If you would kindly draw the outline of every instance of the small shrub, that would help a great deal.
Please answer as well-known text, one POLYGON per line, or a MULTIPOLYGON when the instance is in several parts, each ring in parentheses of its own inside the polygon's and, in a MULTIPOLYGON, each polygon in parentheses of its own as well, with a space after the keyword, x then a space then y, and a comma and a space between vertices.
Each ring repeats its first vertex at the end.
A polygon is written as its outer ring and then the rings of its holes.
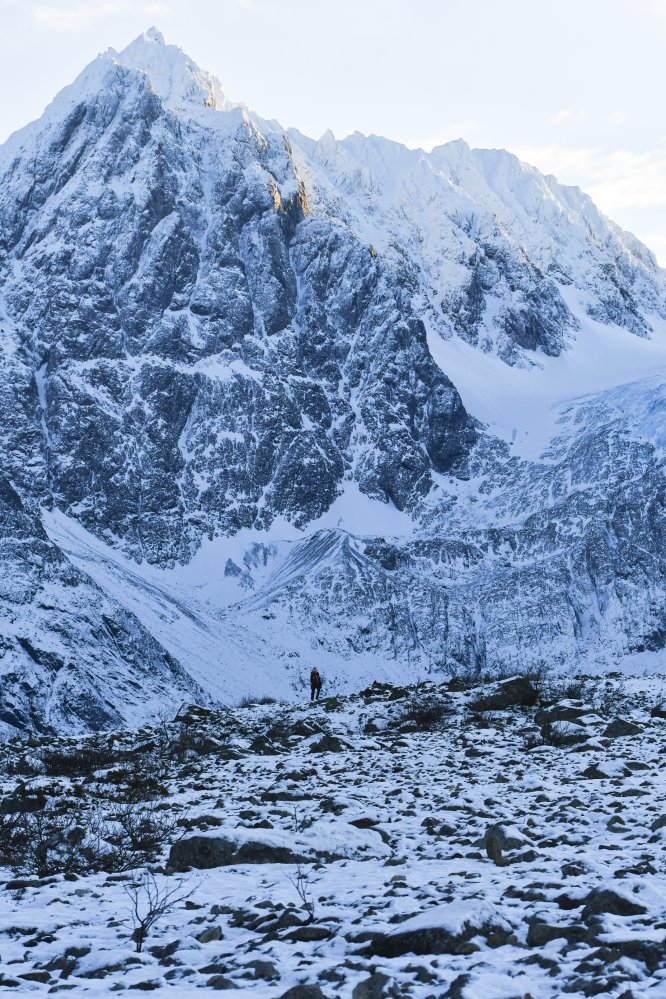
POLYGON ((107 828, 105 838, 113 848, 108 855, 115 871, 135 869, 139 864, 154 861, 158 857, 164 846, 173 836, 176 826, 176 818, 170 812, 161 810, 153 804, 139 805, 125 804, 112 814, 107 821, 108 827, 113 823, 113 831, 107 828))
POLYGON ((99 770, 108 769, 117 764, 120 754, 109 747, 93 747, 79 746, 69 750, 54 750, 43 752, 42 759, 47 776, 56 776, 69 777, 86 776, 99 770))
POLYGON ((627 710, 627 703, 628 697, 624 680, 617 682, 607 680, 600 689, 596 688, 590 700, 592 706, 596 713, 605 718, 618 715, 627 710))
POLYGON ((176 825, 174 817, 155 806, 126 803, 111 813, 98 806, 86 806, 82 803, 63 806, 50 803, 39 811, 0 814, 0 864, 19 874, 44 877, 56 874, 71 873, 83 874, 96 871, 120 872, 133 869, 139 864, 154 861, 172 838, 176 825))
POLYGON ((66 811, 52 807, 48 807, 38 811, 3 814, 0 818, 0 863, 18 874, 28 874, 42 878, 57 873, 83 872, 87 867, 87 861, 81 849, 87 833, 79 810, 66 811))
POLYGON ((249 694, 242 697, 237 703, 237 707, 241 708, 282 703, 275 697, 271 695, 254 696, 249 694))
POLYGON ((581 679, 574 679, 567 682, 562 689, 562 699, 583 700, 586 692, 585 685, 585 681, 581 679))
POLYGON ((296 868, 295 877, 289 879, 295 889, 304 912, 307 918, 307 924, 313 923, 315 916, 315 904, 310 891, 309 884, 309 878, 310 874, 299 864, 296 868))
POLYGON ((545 724, 541 730, 544 743, 557 748, 563 748, 572 746, 585 741, 587 735, 584 729, 580 726, 568 721, 556 721, 545 724))
POLYGON ((136 877, 132 884, 123 887, 131 905, 129 917, 133 926, 132 938, 138 953, 142 953, 143 945, 150 931, 157 921, 170 913, 182 902, 191 897, 195 889, 184 891, 182 879, 172 886, 160 885, 152 872, 144 871, 140 876, 136 877))
POLYGON ((244 708, 254 706, 257 704, 257 699, 249 694, 242 697, 237 703, 237 708, 244 708))
POLYGON ((523 743, 522 748, 524 752, 529 752, 534 749, 542 747, 546 745, 543 735, 537 730, 527 732, 523 736, 523 743))
POLYGON ((421 697, 414 697, 406 704, 396 716, 396 721, 399 728, 404 729, 410 728, 419 731, 427 731, 440 728, 451 713, 451 707, 443 701, 421 697))

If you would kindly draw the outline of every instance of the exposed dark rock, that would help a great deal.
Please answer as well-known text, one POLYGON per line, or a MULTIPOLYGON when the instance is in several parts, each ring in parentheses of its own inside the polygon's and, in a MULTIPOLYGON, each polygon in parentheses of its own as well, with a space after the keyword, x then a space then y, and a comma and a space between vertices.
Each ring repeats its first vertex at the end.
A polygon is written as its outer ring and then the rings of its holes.
POLYGON ((345 747, 344 743, 337 737, 327 733, 310 746, 310 752, 315 753, 339 753, 343 751, 345 747))
POLYGON ((598 889, 590 892, 585 901, 585 905, 582 912, 582 919, 587 921, 590 917, 602 914, 609 914, 621 916, 641 915, 647 912, 646 907, 623 896, 609 889, 598 889))
POLYGON ((554 705, 536 712, 534 718, 534 723, 541 726, 563 721, 570 722, 575 722, 581 717, 589 713, 590 709, 584 706, 578 706, 567 703, 554 705))
POLYGON ((396 997, 402 994, 400 987, 388 976, 380 972, 375 972, 367 978, 357 983, 354 987, 351 994, 352 999, 387 999, 387 997, 396 997))
POLYGON ((489 849, 492 842, 495 843, 500 852, 510 850, 519 849, 526 845, 527 841, 525 837, 517 833, 513 833, 510 829, 500 824, 491 824, 487 828, 483 836, 476 843, 477 846, 489 849))
POLYGON ((206 869, 236 864, 291 863, 302 863, 313 859, 286 846, 264 842, 261 838, 238 840, 222 835, 194 836, 183 838, 172 845, 169 856, 169 865, 173 870, 180 871, 192 868, 206 869))
POLYGON ((512 707, 521 706, 529 707, 536 703, 538 696, 537 690, 529 679, 522 677, 515 677, 499 682, 493 690, 472 701, 470 707, 476 711, 484 711, 505 710, 512 707))
POLYGON ((562 938, 566 939, 568 943, 591 942, 589 930, 584 926, 576 925, 568 926, 552 925, 542 922, 532 921, 528 927, 527 940, 528 947, 543 947, 551 941, 562 938))
POLYGON ((470 942, 473 936, 481 935, 493 939, 493 945, 497 946, 515 939, 512 930, 505 921, 482 909, 478 912, 471 910, 460 931, 452 930, 443 925, 438 925, 438 921, 433 916, 433 925, 428 926, 424 920, 420 918, 418 928, 410 928, 411 919, 405 926, 372 941, 371 948, 376 955, 384 957, 396 957, 411 953, 419 955, 434 954, 462 954, 470 952, 476 948, 470 942))
POLYGON ((604 737, 609 738, 614 738, 632 736, 640 734, 642 730, 640 726, 621 718, 616 718, 607 726, 603 733, 604 737))
POLYGON ((290 988, 279 996, 279 999, 327 999, 326 995, 317 984, 300 984, 290 988))

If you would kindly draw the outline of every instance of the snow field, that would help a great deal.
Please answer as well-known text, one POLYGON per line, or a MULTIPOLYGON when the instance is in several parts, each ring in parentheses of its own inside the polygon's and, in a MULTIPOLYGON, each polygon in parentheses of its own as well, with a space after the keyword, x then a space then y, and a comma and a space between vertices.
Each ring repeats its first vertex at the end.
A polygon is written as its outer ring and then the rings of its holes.
MULTIPOLYGON (((380 995, 445 996, 455 986, 463 999, 605 995, 660 996, 666 985, 666 876, 660 820, 666 813, 662 758, 666 722, 650 715, 650 707, 664 694, 664 679, 652 678, 628 693, 614 681, 586 681, 581 699, 558 700, 546 711, 579 709, 581 742, 569 749, 532 742, 536 727, 532 707, 475 714, 471 703, 478 691, 456 694, 431 685, 404 689, 378 685, 361 694, 305 706, 258 706, 204 716, 198 730, 211 732, 241 758, 190 755, 182 764, 172 763, 162 802, 185 822, 183 840, 194 834, 291 847, 311 857, 302 867, 315 918, 309 923, 294 886, 297 864, 252 863, 167 875, 156 865, 159 884, 181 883, 193 895, 155 925, 142 954, 134 954, 123 886, 131 876, 95 874, 14 888, 7 871, 0 929, 0 973, 26 992, 42 993, 66 983, 79 994, 104 995, 123 989, 144 989, 175 997, 213 988, 276 999, 298 983, 318 984, 325 997, 347 997, 374 973, 387 976, 380 995), (380 956, 412 930, 445 941, 441 951, 380 956), (413 708, 443 704, 442 723, 427 732, 414 727, 413 708), (48 965, 73 946, 87 950, 64 979, 48 965), (637 734, 613 739, 604 735, 614 711, 637 726, 637 734), (485 845, 496 828, 504 847, 498 857, 485 845), (330 733, 329 751, 316 752, 322 731, 330 733), (613 708, 605 718, 597 710, 604 696, 613 708)), ((87 794, 105 794, 105 776, 71 780, 87 794)), ((150 732, 118 733, 118 744, 128 746, 150 732)), ((39 777, 22 781, 43 788, 50 783, 39 777)), ((16 787, 16 778, 5 779, 5 795, 16 787)))

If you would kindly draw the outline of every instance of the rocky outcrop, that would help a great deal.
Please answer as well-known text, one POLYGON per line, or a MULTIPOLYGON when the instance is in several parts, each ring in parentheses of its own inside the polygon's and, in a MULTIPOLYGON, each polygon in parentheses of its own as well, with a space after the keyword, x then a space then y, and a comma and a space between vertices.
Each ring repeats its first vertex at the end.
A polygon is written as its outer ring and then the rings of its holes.
MULTIPOLYGON (((411 308, 408 288, 340 222, 306 214, 300 181, 283 134, 269 125, 263 129, 237 110, 187 122, 160 97, 148 75, 106 55, 95 63, 94 88, 86 76, 57 100, 35 134, 5 151, 0 213, 6 336, 23 363, 18 372, 9 358, 5 377, 14 391, 23 384, 21 423, 10 416, 12 474, 29 493, 72 514, 88 529, 142 560, 161 564, 188 560, 204 537, 248 527, 266 528, 279 515, 301 527, 328 510, 346 477, 354 476, 363 492, 406 510, 431 489, 433 472, 445 472, 464 461, 477 436, 455 388, 429 357, 423 325, 411 308)), ((172 71, 185 57, 153 40, 144 42, 172 71)))
POLYGON ((439 146, 428 153, 377 137, 354 134, 338 142, 329 131, 318 142, 290 130, 297 162, 311 190, 310 203, 344 218, 351 227, 366 234, 380 254, 403 267, 428 324, 445 338, 455 334, 486 353, 495 353, 511 365, 539 364, 539 354, 558 356, 581 327, 570 292, 588 300, 586 313, 604 323, 614 323, 638 336, 648 336, 656 319, 666 319, 666 283, 653 255, 633 237, 607 220, 581 190, 561 186, 553 176, 545 176, 504 150, 471 149, 462 139, 439 146))
POLYGON ((207 698, 206 694, 130 612, 100 590, 86 575, 73 566, 47 536, 37 516, 30 512, 6 477, 0 478, 0 549, 3 567, 0 582, 0 660, 1 682, 0 733, 5 736, 26 728, 52 732, 65 728, 75 731, 114 727, 127 718, 141 719, 151 703, 175 706, 186 697, 207 698))

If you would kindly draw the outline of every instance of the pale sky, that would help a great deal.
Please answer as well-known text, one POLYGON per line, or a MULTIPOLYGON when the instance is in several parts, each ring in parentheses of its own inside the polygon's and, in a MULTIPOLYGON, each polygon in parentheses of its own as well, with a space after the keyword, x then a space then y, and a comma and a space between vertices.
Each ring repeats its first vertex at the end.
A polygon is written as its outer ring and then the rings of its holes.
POLYGON ((582 186, 609 216, 643 240, 666 267, 666 117, 665 102, 666 0, 351 0, 37 0, 0 0, 0 140, 41 113, 48 101, 100 52, 111 46, 119 50, 152 24, 221 80, 230 98, 247 104, 263 116, 317 137, 329 127, 339 139, 354 130, 383 135, 424 149, 460 136, 474 146, 506 148, 566 183, 582 186))

